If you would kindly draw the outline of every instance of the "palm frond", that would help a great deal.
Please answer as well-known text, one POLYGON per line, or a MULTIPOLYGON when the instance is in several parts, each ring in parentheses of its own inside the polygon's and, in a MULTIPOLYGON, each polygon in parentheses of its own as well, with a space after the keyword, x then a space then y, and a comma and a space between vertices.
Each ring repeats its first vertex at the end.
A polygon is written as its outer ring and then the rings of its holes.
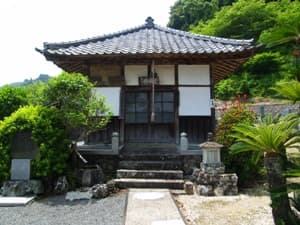
POLYGON ((239 124, 233 127, 233 135, 229 135, 237 141, 230 147, 231 153, 238 153, 243 152, 250 151, 254 152, 254 156, 257 161, 265 152, 273 152, 280 153, 283 148, 295 146, 300 149, 300 140, 299 131, 295 130, 295 128, 299 122, 299 117, 295 112, 294 114, 290 114, 284 117, 278 115, 273 117, 271 115, 267 115, 266 118, 253 125, 249 124, 239 124))
POLYGON ((271 88, 277 92, 277 93, 286 98, 294 102, 300 101, 300 82, 294 81, 290 81, 288 82, 283 82, 277 83, 275 87, 273 88, 271 88))

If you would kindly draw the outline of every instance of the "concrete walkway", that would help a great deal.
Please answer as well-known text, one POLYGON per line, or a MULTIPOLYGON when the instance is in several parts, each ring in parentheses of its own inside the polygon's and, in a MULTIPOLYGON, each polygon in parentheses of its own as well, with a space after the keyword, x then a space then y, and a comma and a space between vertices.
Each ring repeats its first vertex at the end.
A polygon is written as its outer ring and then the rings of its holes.
POLYGON ((168 189, 129 189, 126 216, 125 225, 185 225, 185 224, 174 202, 168 189))

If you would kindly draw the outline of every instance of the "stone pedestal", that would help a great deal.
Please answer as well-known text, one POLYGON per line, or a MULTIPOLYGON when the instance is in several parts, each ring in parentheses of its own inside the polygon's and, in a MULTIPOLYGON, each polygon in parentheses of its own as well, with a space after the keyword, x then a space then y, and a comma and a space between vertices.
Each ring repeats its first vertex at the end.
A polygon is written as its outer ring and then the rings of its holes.
POLYGON ((222 163, 221 162, 217 163, 202 163, 204 162, 200 163, 200 170, 205 173, 212 174, 217 174, 224 173, 225 171, 225 165, 222 163))
POLYGON ((234 173, 226 173, 215 174, 217 173, 212 174, 206 173, 202 171, 199 169, 195 169, 192 176, 193 180, 196 185, 196 190, 197 194, 205 196, 214 196, 233 195, 237 195, 238 193, 237 183, 238 179, 237 175, 234 173))
POLYGON ((2 191, 2 195, 5 196, 13 197, 14 196, 21 196, 30 195, 35 194, 33 195, 43 194, 44 192, 44 187, 41 181, 39 180, 20 180, 18 181, 7 181, 3 184, 2 191))

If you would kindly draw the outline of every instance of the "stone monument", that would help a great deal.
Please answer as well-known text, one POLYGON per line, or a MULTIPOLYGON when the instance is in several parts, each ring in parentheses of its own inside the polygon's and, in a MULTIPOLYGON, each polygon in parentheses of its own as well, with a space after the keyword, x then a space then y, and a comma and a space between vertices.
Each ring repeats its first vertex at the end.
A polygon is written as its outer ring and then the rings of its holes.
POLYGON ((225 173, 225 167, 221 160, 221 156, 220 151, 223 146, 213 141, 212 137, 212 133, 208 133, 208 141, 203 143, 199 145, 203 152, 203 159, 200 164, 200 168, 194 169, 193 173, 192 178, 196 186, 196 191, 199 195, 210 196, 235 195, 238 193, 237 184, 238 178, 235 173, 225 173))
POLYGON ((34 140, 30 137, 32 136, 30 131, 20 131, 15 134, 13 138, 10 152, 11 160, 11 180, 4 183, 2 193, 3 196, 23 196, 27 194, 39 194, 43 193, 43 186, 41 181, 37 180, 31 180, 30 167, 31 160, 37 156, 38 152, 38 148, 34 140))

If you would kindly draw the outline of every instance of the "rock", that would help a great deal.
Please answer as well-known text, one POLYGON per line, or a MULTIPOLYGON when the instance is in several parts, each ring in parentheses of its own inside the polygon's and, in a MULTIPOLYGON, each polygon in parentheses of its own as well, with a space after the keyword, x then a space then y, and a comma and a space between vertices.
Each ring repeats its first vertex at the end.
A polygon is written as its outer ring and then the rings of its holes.
POLYGON ((28 193, 32 193, 36 195, 41 194, 45 193, 44 192, 44 188, 43 184, 41 180, 29 180, 28 185, 26 192, 28 193))
POLYGON ((108 196, 109 195, 108 188, 106 184, 98 184, 94 185, 94 186, 90 188, 89 192, 91 193, 92 197, 97 199, 102 198, 104 198, 108 196))
POLYGON ((97 165, 89 165, 79 170, 79 180, 82 186, 86 187, 90 187, 96 184, 103 183, 104 179, 104 174, 101 168, 97 165))
POLYGON ((92 194, 88 191, 84 192, 76 191, 72 192, 67 192, 66 195, 65 199, 70 201, 79 200, 90 200, 92 198, 92 194))
POLYGON ((197 193, 200 195, 205 196, 209 196, 213 195, 213 187, 210 185, 198 185, 196 189, 197 193))
POLYGON ((27 186, 26 181, 6 181, 3 185, 3 190, 2 195, 5 196, 11 196, 9 197, 16 196, 25 196, 26 194, 26 190, 27 186))
POLYGON ((214 190, 214 195, 217 196, 224 196, 224 189, 221 185, 220 187, 216 187, 214 190))
POLYGON ((65 176, 62 176, 61 178, 60 176, 55 184, 54 189, 54 193, 57 194, 63 194, 67 193, 67 192, 69 188, 69 184, 65 176))
POLYGON ((194 186, 192 182, 191 181, 187 181, 187 183, 186 181, 184 185, 184 189, 186 193, 186 194, 191 195, 195 194, 194 193, 194 186))
POLYGON ((117 191, 116 184, 115 186, 115 181, 113 180, 111 180, 106 183, 108 191, 109 194, 114 193, 117 191))

